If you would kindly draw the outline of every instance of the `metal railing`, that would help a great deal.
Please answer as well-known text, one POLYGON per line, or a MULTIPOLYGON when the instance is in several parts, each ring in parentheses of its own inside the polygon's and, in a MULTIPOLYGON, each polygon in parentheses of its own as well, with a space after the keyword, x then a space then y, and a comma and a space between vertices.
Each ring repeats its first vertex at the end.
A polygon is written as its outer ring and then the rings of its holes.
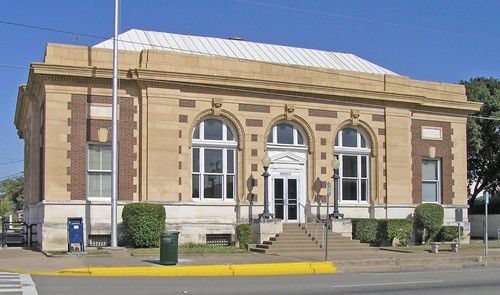
POLYGON ((309 234, 308 227, 308 222, 309 218, 314 221, 314 235, 311 237, 317 242, 318 240, 318 226, 321 226, 321 243, 320 245, 322 248, 325 243, 325 236, 326 228, 325 230, 326 225, 317 217, 313 218, 312 214, 308 213, 305 206, 303 204, 299 204, 300 206, 299 214, 299 224, 305 223, 304 224, 304 228, 307 234, 308 232, 309 234), (301 218, 302 215, 301 212, 304 212, 304 219, 301 218))
POLYGON ((37 239, 37 229, 36 224, 29 225, 24 222, 2 222, 2 230, 1 237, 0 246, 5 247, 11 246, 26 247, 33 247, 34 243, 36 247, 37 239))
POLYGON ((302 204, 299 203, 299 208, 298 212, 299 218, 299 224, 302 225, 302 217, 301 219, 302 213, 300 212, 304 212, 304 222, 305 226, 304 227, 307 233, 307 223, 308 225, 307 219, 308 219, 306 207, 302 204), (303 211, 301 210, 302 208, 303 210, 303 211))
POLYGON ((28 245, 28 231, 27 224, 22 222, 2 222, 2 247, 13 246, 19 246, 23 247, 28 245))
POLYGON ((315 227, 321 226, 321 242, 320 247, 323 248, 325 244, 325 243, 326 225, 318 218, 316 218, 315 227))

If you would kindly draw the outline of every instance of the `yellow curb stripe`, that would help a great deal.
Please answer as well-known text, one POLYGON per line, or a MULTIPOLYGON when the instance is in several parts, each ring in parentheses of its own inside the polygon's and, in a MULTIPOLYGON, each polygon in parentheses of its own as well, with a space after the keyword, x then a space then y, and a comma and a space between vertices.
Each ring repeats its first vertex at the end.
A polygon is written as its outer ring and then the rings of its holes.
POLYGON ((317 274, 332 274, 338 272, 332 262, 298 262, 296 263, 251 264, 230 265, 178 266, 139 267, 80 268, 72 269, 66 269, 50 272, 42 272, 4 269, 4 271, 39 275, 56 276, 167 276, 171 277, 182 276, 255 276, 278 275, 317 274))
POLYGON ((278 275, 301 274, 313 274, 317 273, 315 269, 321 269, 321 273, 334 273, 333 266, 331 262, 319 263, 315 263, 315 266, 313 267, 311 262, 299 262, 297 263, 287 263, 265 264, 232 265, 231 267, 234 271, 235 276, 269 275, 278 275))
POLYGON ((181 266, 159 267, 136 267, 114 268, 90 268, 90 276, 232 276, 233 272, 230 269, 229 265, 215 265, 213 266, 181 266))
POLYGON ((332 274, 337 272, 337 268, 334 266, 333 262, 311 262, 311 268, 314 269, 314 273, 317 274, 332 274))

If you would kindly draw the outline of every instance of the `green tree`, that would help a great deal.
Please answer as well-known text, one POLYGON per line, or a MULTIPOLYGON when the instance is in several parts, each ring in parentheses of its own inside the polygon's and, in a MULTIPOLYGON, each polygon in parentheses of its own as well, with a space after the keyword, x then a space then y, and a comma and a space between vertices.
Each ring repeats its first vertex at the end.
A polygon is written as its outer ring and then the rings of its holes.
POLYGON ((16 210, 22 210, 24 205, 24 178, 23 174, 18 176, 9 178, 0 181, 0 197, 3 201, 7 201, 15 204, 16 210))
POLYGON ((3 218, 7 216, 8 213, 12 211, 10 199, 9 201, 8 198, 1 198, 0 201, 0 224, 3 219, 3 218))
POLYGON ((493 78, 478 77, 465 81, 461 81, 461 84, 465 85, 468 99, 470 101, 484 103, 479 112, 475 113, 468 119, 467 128, 467 143, 468 183, 469 205, 473 206, 477 196, 482 192, 498 192, 500 187, 500 84, 500 80, 493 78))

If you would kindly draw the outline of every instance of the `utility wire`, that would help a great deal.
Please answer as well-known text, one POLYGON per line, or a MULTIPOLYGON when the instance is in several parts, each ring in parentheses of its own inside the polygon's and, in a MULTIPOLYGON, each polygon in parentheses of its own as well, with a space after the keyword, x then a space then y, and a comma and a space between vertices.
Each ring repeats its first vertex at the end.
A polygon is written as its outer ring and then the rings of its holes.
POLYGON ((0 64, 0 67, 12 68, 21 69, 28 69, 28 70, 31 68, 24 66, 11 65, 7 64, 0 64))
MULTIPOLYGON (((124 40, 119 40, 119 42, 136 45, 140 45, 154 49, 161 49, 179 52, 195 54, 218 57, 232 58, 226 55, 217 54, 209 52, 205 52, 193 50, 189 50, 167 46, 160 44, 154 44, 124 40)), ((53 29, 36 26, 4 21, 0 20, 0 24, 5 23, 3 24, 15 25, 32 28, 57 32, 67 34, 87 36, 102 39, 108 41, 112 41, 112 38, 106 38, 93 35, 80 34, 75 32, 53 29)), ((328 69, 322 70, 313 66, 305 67, 300 65, 286 64, 279 64, 283 66, 313 72, 331 74, 331 71, 336 69, 328 69)), ((443 90, 438 90, 431 88, 387 81, 385 83, 398 86, 410 87, 416 89, 422 89, 441 93, 456 94, 452 92, 443 90)), ((337 72, 336 75, 351 78, 359 79, 369 81, 380 82, 380 80, 375 78, 361 77, 337 72)), ((259 63, 266 62, 257 60, 237 58, 242 60, 259 63)), ((18 67, 23 69, 23 67, 11 65, 5 65, 8 67, 18 67)), ((240 2, 245 0, 236 0, 240 2)))
POLYGON ((23 160, 16 160, 18 161, 6 162, 4 163, 0 163, 0 165, 5 165, 21 162, 25 161, 23 160))
MULTIPOLYGON (((167 46, 160 44, 150 44, 141 42, 137 42, 129 40, 119 40, 119 42, 135 45, 141 45, 155 49, 172 50, 170 51, 204 55, 208 56, 232 58, 226 55, 217 54, 209 52, 205 52, 193 50, 189 50, 167 46)), ((75 32, 61 30, 41 27, 39 26, 29 25, 18 23, 2 21, 0 19, 0 24, 7 24, 38 29, 62 33, 66 34, 88 36, 101 39, 108 41, 112 41, 112 38, 101 37, 94 35, 82 34, 75 32)), ((454 94, 453 92, 412 85, 409 85, 401 83, 387 81, 386 83, 391 85, 409 87, 416 89, 422 89, 441 93, 454 94)), ((327 69, 323 70, 309 66, 307 69, 300 65, 286 64, 280 64, 283 66, 313 72, 332 74, 332 72, 327 69)), ((370 81, 379 82, 379 80, 375 78, 361 77, 337 72, 336 75, 345 77, 365 80, 370 81)), ((11 65, 0 65, 0 67, 2 66, 15 68, 26 69, 26 67, 11 65)), ((247 61, 259 63, 266 62, 249 59, 241 59, 247 61)), ((240 2, 245 0, 236 0, 240 2)))
POLYGON ((65 34, 69 34, 75 36, 75 35, 88 37, 105 40, 110 38, 108 38, 104 37, 95 35, 80 33, 69 31, 44 27, 19 23, 0 20, 0 24, 4 24, 9 25, 24 27, 34 29, 47 31, 65 34))
MULTIPOLYGON (((325 12, 296 8, 285 6, 264 3, 252 1, 244 0, 235 0, 238 2, 259 6, 274 8, 318 15, 331 16, 336 18, 340 18, 350 20, 375 24, 397 27, 408 29, 426 31, 445 34, 452 35, 463 36, 482 39, 496 40, 500 40, 500 37, 482 35, 472 34, 467 34, 463 33, 444 30, 423 27, 383 21, 371 19, 361 18, 352 16, 336 14, 325 12)), ((482 1, 486 3, 499 4, 494 2, 488 1, 482 1)))
POLYGON ((5 179, 10 178, 24 174, 23 173, 22 171, 20 172, 6 176, 0 176, 0 179, 5 179))
MULTIPOLYGON (((219 90, 224 90, 241 92, 265 95, 286 97, 303 98, 311 100, 315 100, 328 101, 327 99, 318 99, 318 98, 305 95, 299 95, 287 94, 276 92, 272 92, 253 90, 248 90, 236 89, 227 87, 213 86, 209 86, 202 84, 197 85, 193 84, 178 82, 166 82, 170 84, 175 84, 183 86, 195 86, 219 90)), ((444 112, 427 111, 423 110, 410 109, 410 111, 416 111, 420 112, 436 114, 441 115, 448 115, 458 117, 465 117, 475 119, 484 119, 489 120, 500 121, 500 118, 476 116, 468 115, 452 114, 444 112)), ((349 101, 349 105, 356 105, 368 107, 382 107, 377 104, 361 103, 349 101)), ((150 82, 159 82, 151 79, 143 79, 143 81, 150 82)), ((417 87, 425 90, 432 90, 436 91, 438 90, 422 87, 417 87)), ((401 84, 400 85, 404 86, 417 88, 416 86, 401 84)), ((354 76, 345 75, 343 76, 350 77, 354 76)), ((168 98, 179 98, 172 96, 168 98)), ((316 70, 306 69, 310 71, 314 71, 316 70)), ((332 73, 325 71, 323 73, 332 73)), ((372 81, 380 81, 374 79, 372 81)), ((283 66, 289 66, 288 64, 283 66)), ((304 69, 301 66, 300 69, 304 69)), ((445 90, 440 92, 446 92, 445 90)), ((318 72, 322 72, 324 71, 317 71, 318 72)))
MULTIPOLYGON (((145 43, 125 40, 119 40, 119 42, 128 43, 146 46, 150 46, 156 48, 160 48, 168 50, 187 52, 194 54, 206 55, 218 57, 223 57, 230 58, 227 56, 199 51, 185 50, 159 44, 154 45, 145 43)), ((87 36, 107 40, 111 40, 94 35, 82 34, 74 32, 54 29, 47 28, 36 26, 17 23, 2 21, 0 21, 0 24, 5 24, 14 25, 31 28, 50 31, 67 34, 87 36)), ((437 92, 451 94, 457 94, 453 92, 442 90, 438 90, 426 87, 405 84, 401 83, 387 81, 384 83, 395 85, 437 92)), ((332 71, 319 69, 311 67, 306 68, 298 65, 284 64, 279 64, 285 67, 287 67, 314 72, 329 74, 332 74, 332 71)), ((376 82, 380 82, 380 80, 375 78, 362 77, 335 72, 336 75, 344 77, 376 82)), ((0 67, 7 67, 23 69, 29 69, 31 68, 13 65, 0 64, 0 67)), ((269 93, 259 91, 260 94, 286 96, 283 94, 273 93, 269 92, 269 93)), ((473 118, 479 118, 493 120, 500 120, 496 118, 479 117, 477 116, 473 118)), ((248 59, 242 59, 242 60, 260 63, 264 61, 259 61, 248 59)), ((366 106, 379 106, 374 104, 362 104, 366 106)), ((438 114, 444 114, 449 115, 449 113, 432 112, 438 114)), ((243 2, 249 2, 251 1, 237 0, 243 2)), ((222 87, 216 89, 227 89, 222 87)), ((295 94, 291 96, 297 97, 295 94)), ((466 117, 473 117, 471 116, 463 116, 466 117)), ((356 104, 351 102, 350 102, 352 104, 356 104)))

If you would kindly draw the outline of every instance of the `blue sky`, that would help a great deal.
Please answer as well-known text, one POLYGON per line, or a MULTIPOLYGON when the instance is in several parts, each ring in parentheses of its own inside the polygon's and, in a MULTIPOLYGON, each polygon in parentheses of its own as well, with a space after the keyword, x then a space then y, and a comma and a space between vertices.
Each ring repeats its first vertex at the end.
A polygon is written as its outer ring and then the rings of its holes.
MULTIPOLYGON (((364 0, 186 0, 179 1, 167 0, 120 0, 120 33, 132 28, 222 38, 241 37, 249 41, 351 53, 398 73, 414 79, 452 83, 480 76, 500 78, 500 0, 380 0, 376 1, 364 0)), ((18 86, 27 82, 29 63, 42 61, 47 42, 92 46, 104 40, 89 35, 107 39, 113 36, 113 21, 114 0, 47 0, 43 1, 3 0, 0 4, 0 132, 0 179, 23 171, 23 142, 19 139, 13 123, 17 96, 18 86)))

